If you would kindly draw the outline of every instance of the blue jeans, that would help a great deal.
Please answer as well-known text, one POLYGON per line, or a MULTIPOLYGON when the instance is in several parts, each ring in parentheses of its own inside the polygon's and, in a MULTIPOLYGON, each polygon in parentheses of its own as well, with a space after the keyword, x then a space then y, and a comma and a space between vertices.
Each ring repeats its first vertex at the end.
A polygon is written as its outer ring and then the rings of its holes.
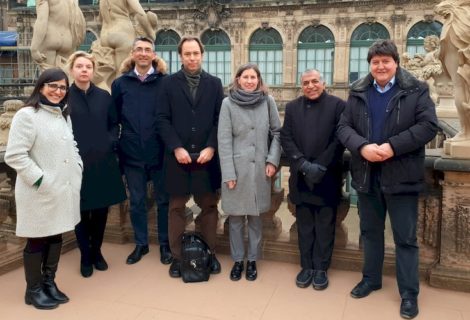
POLYGON ((158 240, 161 245, 168 245, 168 216, 169 196, 166 192, 164 186, 163 170, 159 169, 153 169, 138 167, 124 165, 124 171, 130 196, 130 217, 134 232, 135 241, 136 245, 148 245, 148 223, 146 203, 147 185, 148 180, 152 181, 154 189, 154 196, 157 206, 157 224, 158 240))

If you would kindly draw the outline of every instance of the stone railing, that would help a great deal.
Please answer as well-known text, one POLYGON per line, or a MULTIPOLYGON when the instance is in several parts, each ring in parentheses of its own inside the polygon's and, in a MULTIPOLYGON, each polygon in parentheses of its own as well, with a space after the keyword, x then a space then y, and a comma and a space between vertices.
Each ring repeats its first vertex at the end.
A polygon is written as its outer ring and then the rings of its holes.
MULTIPOLYGON (((420 246, 420 274, 432 286, 465 291, 470 291, 470 160, 458 160, 441 158, 441 150, 434 147, 441 145, 445 135, 440 133, 435 143, 429 145, 426 158, 426 191, 419 200, 418 239, 420 246)), ((264 259, 299 263, 299 258, 295 220, 292 214, 294 208, 287 203, 286 196, 288 192, 286 183, 273 183, 271 211, 263 214, 263 237, 262 250, 264 259)), ((0 274, 8 271, 21 265, 24 239, 14 236, 16 217, 14 195, 15 172, 3 163, 4 146, 0 146, 0 274)), ((345 195, 338 211, 336 238, 332 267, 349 270, 361 270, 362 258, 357 209, 350 204, 349 197, 345 195)), ((133 241, 133 233, 128 214, 129 205, 127 201, 110 208, 105 238, 105 242, 124 243, 133 241)), ((385 273, 393 273, 395 269, 395 257, 392 236, 386 233, 386 252, 384 266, 385 273)), ((225 217, 221 216, 218 232, 218 252, 229 253, 228 229, 225 217)), ((155 232, 155 214, 149 214, 149 225, 151 240, 156 243, 157 236, 155 232)), ((74 233, 67 233, 65 237, 65 251, 75 247, 74 233)), ((198 208, 194 205, 188 209, 188 228, 194 228, 191 213, 198 214, 198 208)), ((285 182, 287 171, 285 165, 278 174, 285 182)), ((154 201, 148 201, 153 204, 148 211, 155 213, 154 201)), ((153 191, 149 190, 149 199, 153 191)))

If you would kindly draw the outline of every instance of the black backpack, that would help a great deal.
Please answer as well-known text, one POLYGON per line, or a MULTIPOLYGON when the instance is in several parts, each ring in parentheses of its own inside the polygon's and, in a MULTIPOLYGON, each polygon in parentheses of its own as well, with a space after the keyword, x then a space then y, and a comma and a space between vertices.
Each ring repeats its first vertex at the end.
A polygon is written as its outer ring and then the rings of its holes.
POLYGON ((208 281, 210 275, 211 257, 211 252, 209 247, 202 237, 198 233, 192 232, 183 233, 182 244, 182 258, 180 271, 181 271, 182 278, 185 283, 190 282, 197 282, 208 281))

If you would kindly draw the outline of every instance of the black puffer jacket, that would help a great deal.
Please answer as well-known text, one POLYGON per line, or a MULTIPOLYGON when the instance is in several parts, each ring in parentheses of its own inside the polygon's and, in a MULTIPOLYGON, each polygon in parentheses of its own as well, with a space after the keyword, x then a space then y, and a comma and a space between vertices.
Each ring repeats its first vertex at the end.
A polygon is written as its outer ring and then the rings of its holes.
MULTIPOLYGON (((408 72, 398 67, 396 75, 396 83, 399 87, 398 91, 392 98, 386 110, 386 118, 383 130, 383 136, 386 142, 390 143, 394 153, 393 157, 381 163, 381 175, 380 179, 382 191, 388 193, 418 192, 422 190, 424 183, 424 170, 425 144, 434 138, 438 130, 437 119, 434 104, 429 95, 429 90, 426 84, 419 81, 408 72)), ((368 108, 367 91, 373 84, 373 76, 369 75, 357 81, 352 84, 346 108, 340 119, 337 132, 339 140, 351 151, 351 165, 352 185, 358 192, 369 192, 371 164, 360 155, 360 148, 369 143, 370 129, 370 117, 368 108)))

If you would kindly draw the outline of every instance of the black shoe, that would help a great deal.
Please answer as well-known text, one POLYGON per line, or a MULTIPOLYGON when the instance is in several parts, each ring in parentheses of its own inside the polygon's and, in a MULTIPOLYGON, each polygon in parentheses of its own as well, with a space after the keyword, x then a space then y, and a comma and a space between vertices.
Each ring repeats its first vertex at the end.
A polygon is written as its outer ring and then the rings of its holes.
POLYGON ((181 270, 180 272, 181 265, 180 261, 174 258, 169 269, 169 273, 170 277, 174 278, 178 278, 181 277, 181 270))
POLYGON ((171 251, 168 245, 160 245, 160 259, 161 263, 166 265, 171 263, 173 259, 171 251))
POLYGON ((129 264, 134 264, 141 260, 142 256, 146 255, 149 251, 149 249, 148 245, 136 245, 136 246, 134 250, 128 257, 126 263, 129 264))
POLYGON ((380 285, 372 286, 363 280, 357 284, 352 290, 350 294, 352 296, 351 297, 359 299, 359 298, 363 298, 367 296, 373 291, 379 290, 383 287, 380 285))
POLYGON ((309 286, 312 282, 313 276, 313 272, 315 272, 311 269, 302 269, 296 278, 296 285, 300 288, 305 288, 309 286))
POLYGON ((96 256, 93 264, 95 268, 96 269, 100 271, 104 271, 108 269, 108 265, 106 261, 102 255, 100 251, 96 256))
POLYGON ((328 286, 328 277, 326 271, 320 270, 314 270, 313 274, 313 278, 312 282, 313 284, 313 288, 316 290, 323 290, 327 288, 328 286))
POLYGON ((81 263, 80 266, 80 272, 82 276, 86 278, 90 277, 93 273, 93 265, 91 264, 87 264, 81 263))
POLYGON ((402 299, 400 309, 400 316, 405 319, 412 319, 414 318, 418 315, 419 311, 418 306, 417 299, 402 299))
POLYGON ((257 272, 256 261, 247 261, 246 274, 245 276, 247 281, 253 281, 257 279, 257 272))
POLYGON ((242 261, 239 261, 235 262, 232 268, 230 275, 230 279, 233 281, 237 281, 241 279, 242 273, 244 269, 244 262, 242 261))
POLYGON ((212 254, 211 261, 211 265, 210 270, 211 268, 211 274, 217 274, 221 272, 221 265, 217 258, 216 258, 215 254, 212 254))

